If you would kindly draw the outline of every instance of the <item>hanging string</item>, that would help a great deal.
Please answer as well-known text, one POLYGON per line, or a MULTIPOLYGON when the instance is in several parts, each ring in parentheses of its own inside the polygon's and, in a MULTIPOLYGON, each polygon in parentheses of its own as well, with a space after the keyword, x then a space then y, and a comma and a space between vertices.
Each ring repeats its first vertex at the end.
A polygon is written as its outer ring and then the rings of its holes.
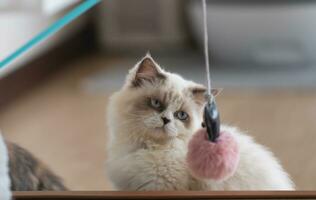
POLYGON ((206 1, 207 0, 202 0, 203 12, 203 18, 204 36, 204 48, 205 60, 206 70, 207 88, 208 89, 207 92, 208 96, 212 97, 211 92, 211 79, 210 74, 209 57, 208 40, 208 35, 207 18, 206 1))

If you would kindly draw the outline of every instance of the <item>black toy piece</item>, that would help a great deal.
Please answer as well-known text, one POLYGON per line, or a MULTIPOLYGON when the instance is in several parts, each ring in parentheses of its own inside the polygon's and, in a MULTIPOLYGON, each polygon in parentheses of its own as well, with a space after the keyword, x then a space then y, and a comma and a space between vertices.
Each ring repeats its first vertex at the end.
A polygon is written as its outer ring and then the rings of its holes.
POLYGON ((204 122, 202 125, 206 126, 207 131, 210 142, 211 141, 215 143, 220 134, 220 118, 219 113, 217 109, 216 103, 214 97, 211 97, 205 106, 204 111, 204 122))

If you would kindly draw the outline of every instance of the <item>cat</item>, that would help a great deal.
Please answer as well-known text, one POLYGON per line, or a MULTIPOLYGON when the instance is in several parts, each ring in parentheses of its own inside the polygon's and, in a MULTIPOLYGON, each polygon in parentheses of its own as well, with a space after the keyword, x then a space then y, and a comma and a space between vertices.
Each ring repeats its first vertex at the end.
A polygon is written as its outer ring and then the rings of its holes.
POLYGON ((1 132, 0 135, 0 199, 3 200, 10 200, 11 198, 10 184, 9 169, 9 158, 7 148, 2 136, 1 132))
MULTIPOLYGON (((68 189, 64 185, 62 180, 56 175, 44 164, 34 156, 28 151, 22 147, 12 142, 6 141, 2 141, 6 148, 6 152, 7 156, 5 161, 8 169, 5 171, 8 171, 9 179, 10 190, 15 191, 63 191, 68 189)), ((0 165, 4 166, 3 165, 0 159, 0 165)), ((0 149, 2 146, 0 144, 0 149)))
MULTIPOLYGON (((190 174, 185 160, 188 142, 196 130, 201 127, 202 117, 202 112, 205 102, 204 94, 206 90, 205 86, 184 79, 178 74, 167 72, 158 65, 151 56, 148 54, 129 71, 125 83, 121 89, 110 97, 107 114, 109 137, 106 166, 108 176, 116 189, 121 190, 137 191, 194 190, 294 190, 294 185, 289 176, 284 170, 277 159, 268 149, 254 141, 251 137, 232 127, 221 125, 221 130, 231 133, 236 140, 240 150, 240 160, 236 172, 230 177, 221 181, 199 179, 190 174)), ((219 90, 212 90, 212 94, 216 95, 219 90)))

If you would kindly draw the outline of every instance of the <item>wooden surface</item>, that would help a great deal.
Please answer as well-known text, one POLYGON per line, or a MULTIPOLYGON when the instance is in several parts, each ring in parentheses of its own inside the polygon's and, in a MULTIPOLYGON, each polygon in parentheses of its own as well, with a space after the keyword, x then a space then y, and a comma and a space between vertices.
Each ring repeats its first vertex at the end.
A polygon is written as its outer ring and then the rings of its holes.
POLYGON ((67 200, 74 199, 82 199, 97 200, 104 199, 316 199, 316 192, 312 191, 305 191, 307 192, 299 191, 289 192, 287 191, 283 192, 279 191, 255 192, 194 192, 196 191, 190 192, 114 192, 110 191, 84 192, 71 192, 18 192, 14 193, 15 200, 38 199, 46 200, 51 199, 63 199, 67 200))

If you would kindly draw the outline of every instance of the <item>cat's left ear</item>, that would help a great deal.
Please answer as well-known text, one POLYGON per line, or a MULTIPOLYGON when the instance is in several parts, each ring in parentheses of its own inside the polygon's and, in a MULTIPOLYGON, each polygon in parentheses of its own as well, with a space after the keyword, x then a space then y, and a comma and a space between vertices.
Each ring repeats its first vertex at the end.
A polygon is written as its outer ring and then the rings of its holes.
POLYGON ((162 71, 163 71, 159 66, 153 59, 150 55, 151 54, 147 54, 139 63, 136 67, 134 77, 132 81, 132 85, 136 87, 138 87, 146 83, 149 83, 154 84, 156 81, 161 80, 166 78, 162 71))
MULTIPOLYGON (((202 85, 197 85, 191 88, 190 89, 193 95, 193 97, 196 103, 200 105, 204 104, 206 100, 205 97, 205 93, 206 95, 207 88, 202 85)), ((220 88, 213 88, 215 89, 211 89, 211 92, 214 97, 218 96, 222 91, 224 89, 220 88)))

